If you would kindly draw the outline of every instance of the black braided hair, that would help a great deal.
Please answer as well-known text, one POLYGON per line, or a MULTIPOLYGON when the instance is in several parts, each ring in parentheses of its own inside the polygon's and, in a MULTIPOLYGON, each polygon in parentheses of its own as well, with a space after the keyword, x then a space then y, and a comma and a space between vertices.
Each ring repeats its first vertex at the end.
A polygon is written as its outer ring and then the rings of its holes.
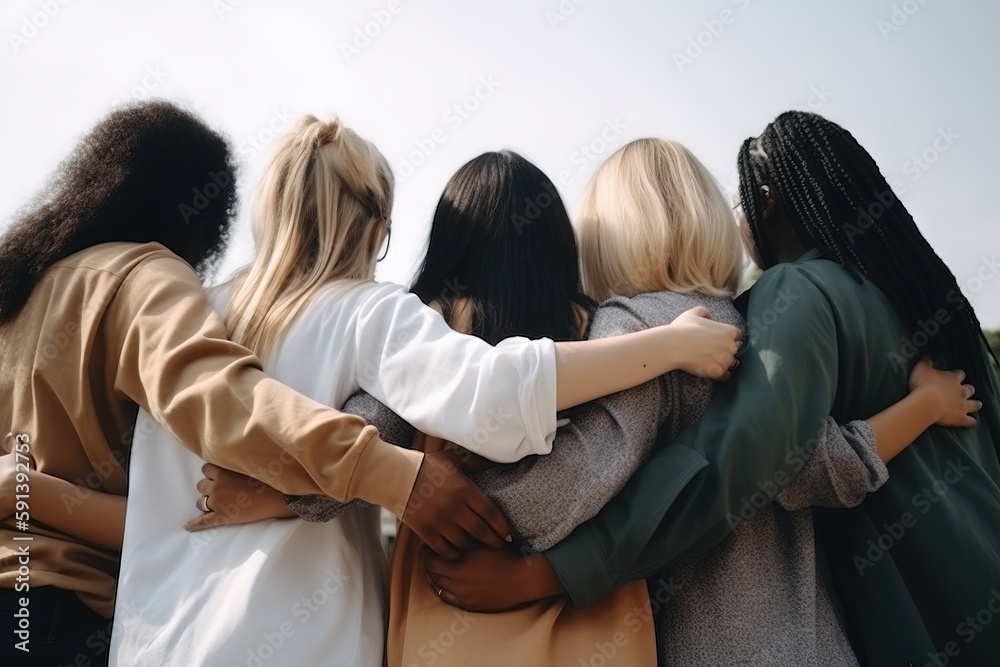
POLYGON ((745 140, 738 154, 739 195, 758 253, 766 269, 776 263, 763 226, 765 202, 760 187, 766 184, 773 186, 792 227, 807 246, 816 247, 845 268, 860 283, 865 277, 880 288, 912 334, 922 331, 921 323, 932 322, 943 308, 949 316, 935 335, 910 335, 909 342, 917 351, 914 359, 927 354, 942 368, 963 368, 976 387, 991 387, 989 366, 984 351, 996 361, 985 340, 978 317, 958 285, 954 275, 927 242, 902 202, 897 198, 872 157, 846 129, 812 112, 791 111, 780 114, 759 137, 745 140))

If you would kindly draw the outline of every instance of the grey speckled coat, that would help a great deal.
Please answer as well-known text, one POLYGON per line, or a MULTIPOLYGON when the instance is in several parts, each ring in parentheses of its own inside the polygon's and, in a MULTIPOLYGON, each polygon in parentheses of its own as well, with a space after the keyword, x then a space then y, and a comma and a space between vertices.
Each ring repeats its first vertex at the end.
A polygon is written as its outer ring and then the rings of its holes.
MULTIPOLYGON (((820 573, 813 538, 810 505, 853 507, 884 482, 888 474, 875 452, 874 435, 865 422, 853 422, 841 428, 830 418, 819 427, 816 450, 795 480, 777 495, 776 503, 756 512, 753 520, 742 523, 722 545, 649 581, 662 665, 857 666, 820 573)), ((506 512, 520 539, 537 552, 549 548, 593 516, 618 493, 651 452, 661 426, 674 436, 700 419, 712 395, 712 382, 677 371, 636 387, 580 406, 569 413, 570 423, 559 428, 552 453, 476 474, 473 479, 506 512)), ((620 335, 668 323, 685 311, 699 305, 707 307, 713 319, 744 328, 743 320, 729 299, 666 292, 608 300, 596 311, 589 335, 590 339, 620 335)), ((325 497, 306 497, 291 506, 307 519, 321 521, 342 511, 325 497)), ((354 399, 353 409, 383 430, 399 428, 385 408, 354 399)))

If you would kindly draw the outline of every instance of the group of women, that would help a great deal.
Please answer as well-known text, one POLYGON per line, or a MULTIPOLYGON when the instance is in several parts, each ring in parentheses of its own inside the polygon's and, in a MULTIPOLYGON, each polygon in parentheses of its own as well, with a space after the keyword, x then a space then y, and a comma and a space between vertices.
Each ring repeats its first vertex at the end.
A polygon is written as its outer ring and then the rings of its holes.
MULTIPOLYGON (((35 466, 31 484, 36 498, 79 497, 70 518, 37 516, 75 541, 121 555, 108 656, 112 665, 733 665, 932 665, 940 652, 954 664, 979 665, 1000 654, 1000 620, 966 639, 959 625, 989 606, 991 582, 1000 587, 1000 408, 997 379, 974 312, 943 265, 899 200, 868 219, 862 233, 851 227, 888 186, 868 154, 845 129, 813 113, 785 112, 739 149, 740 189, 731 203, 696 155, 675 140, 647 138, 629 142, 604 161, 588 183, 573 224, 552 182, 537 166, 511 150, 471 158, 447 183, 434 212, 424 258, 410 288, 373 281, 392 228, 393 174, 380 150, 335 119, 301 118, 278 145, 253 198, 254 259, 231 279, 207 292, 232 341, 258 355, 267 374, 319 402, 363 417, 386 441, 442 464, 392 510, 403 520, 387 567, 381 546, 378 507, 355 495, 285 494, 281 468, 324 452, 274 460, 268 470, 203 456, 166 417, 141 404, 127 451, 128 495, 81 487, 35 466), (451 479, 467 475, 504 517, 429 533, 407 518, 451 479), (930 317, 941 325, 905 370, 889 358, 930 317), (765 272, 739 299, 747 254, 765 272), (914 497, 930 487, 935 505, 923 514, 914 497), (545 199, 538 216, 526 219, 523 206, 545 199), (496 348, 487 359, 472 336, 496 348)), ((207 406, 205 419, 226 421, 227 414, 207 406)))

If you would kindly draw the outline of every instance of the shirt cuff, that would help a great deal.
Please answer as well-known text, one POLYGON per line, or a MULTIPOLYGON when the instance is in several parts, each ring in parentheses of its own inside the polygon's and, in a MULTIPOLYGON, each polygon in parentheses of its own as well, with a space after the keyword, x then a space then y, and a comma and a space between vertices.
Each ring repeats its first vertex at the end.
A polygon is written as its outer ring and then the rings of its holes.
POLYGON ((585 527, 582 527, 568 537, 544 553, 568 595, 577 608, 583 608, 603 598, 615 589, 617 585, 607 568, 606 563, 599 546, 585 527))
POLYGON ((387 443, 376 436, 371 438, 361 453, 354 470, 349 488, 349 499, 358 498, 386 508, 401 518, 413 489, 424 456, 422 452, 403 448, 387 443))

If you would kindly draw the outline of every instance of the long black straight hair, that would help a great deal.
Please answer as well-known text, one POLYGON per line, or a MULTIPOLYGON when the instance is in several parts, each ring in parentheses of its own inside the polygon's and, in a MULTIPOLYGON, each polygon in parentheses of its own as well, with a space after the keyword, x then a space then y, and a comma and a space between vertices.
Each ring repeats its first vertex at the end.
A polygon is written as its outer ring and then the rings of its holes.
POLYGON ((592 312, 596 304, 582 292, 577 244, 567 211, 553 183, 540 169, 519 154, 510 151, 486 152, 463 165, 448 182, 434 212, 425 256, 410 289, 426 303, 439 302, 446 319, 450 319, 457 299, 467 299, 471 310, 471 333, 493 344, 511 336, 567 340, 581 337, 579 311, 592 312))
POLYGON ((225 248, 237 201, 235 164, 226 140, 190 113, 169 102, 154 99, 115 109, 85 136, 55 172, 47 186, 19 214, 11 228, 0 239, 0 324, 10 321, 21 311, 45 271, 58 261, 82 249, 106 242, 159 242, 191 264, 205 278, 210 276, 225 248))
POLYGON ((949 315, 935 335, 911 335, 910 341, 920 354, 928 354, 939 366, 964 369, 976 387, 991 388, 991 370, 985 354, 992 356, 974 309, 962 293, 952 272, 930 246, 870 155, 846 129, 812 112, 788 111, 778 116, 759 137, 745 140, 738 155, 740 198, 758 253, 767 268, 776 264, 764 233, 762 184, 773 186, 794 230, 805 244, 819 249, 850 272, 860 283, 863 275, 881 289, 908 330, 916 334, 928 322, 934 322, 943 308, 949 315))

